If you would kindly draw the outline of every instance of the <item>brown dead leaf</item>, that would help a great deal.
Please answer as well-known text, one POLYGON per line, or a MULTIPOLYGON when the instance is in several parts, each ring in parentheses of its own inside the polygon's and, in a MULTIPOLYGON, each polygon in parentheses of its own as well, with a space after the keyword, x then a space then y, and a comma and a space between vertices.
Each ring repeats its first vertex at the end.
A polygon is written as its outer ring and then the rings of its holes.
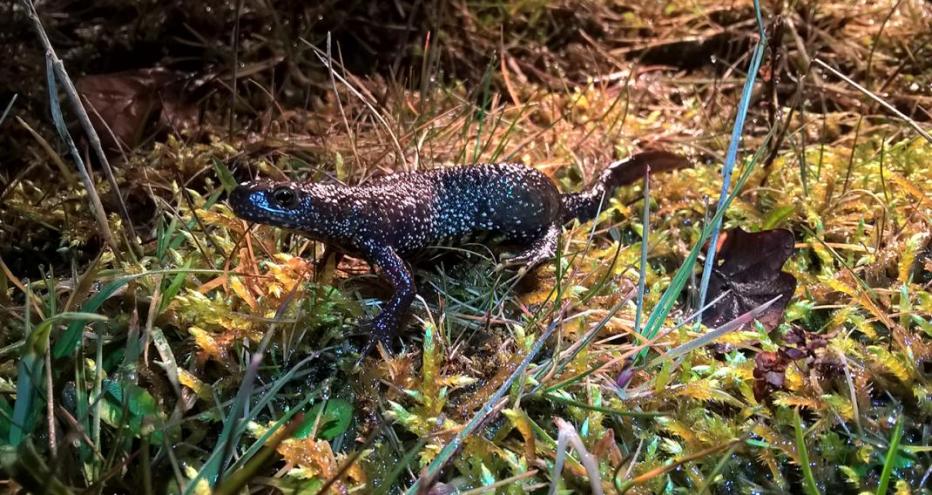
POLYGON ((703 323, 710 327, 718 327, 758 307, 779 295, 783 296, 768 308, 758 319, 768 330, 775 328, 782 319, 784 311, 795 290, 797 280, 791 275, 780 270, 794 250, 794 236, 789 230, 780 229, 751 233, 738 228, 723 232, 710 281, 707 299, 711 301, 728 292, 721 300, 703 313, 703 323))
POLYGON ((86 105, 92 123, 107 152, 117 152, 121 146, 133 149, 154 126, 160 130, 170 128, 179 131, 194 128, 198 123, 198 108, 194 103, 193 88, 186 84, 192 79, 186 74, 161 68, 149 68, 108 74, 88 75, 77 80, 75 86, 86 105))
POLYGON ((788 364, 793 361, 803 360, 820 368, 829 368, 834 364, 825 360, 820 351, 824 349, 834 334, 820 334, 813 332, 809 332, 797 327, 792 327, 782 338, 781 348, 775 352, 760 352, 755 357, 755 366, 753 374, 755 380, 753 388, 755 397, 759 402, 769 398, 774 392, 787 390, 786 381, 786 372, 788 364))
POLYGON ((768 397, 775 391, 784 389, 785 379, 785 373, 788 362, 787 355, 777 352, 759 352, 755 358, 755 366, 753 374, 755 380, 753 388, 755 398, 759 401, 761 401, 768 397))

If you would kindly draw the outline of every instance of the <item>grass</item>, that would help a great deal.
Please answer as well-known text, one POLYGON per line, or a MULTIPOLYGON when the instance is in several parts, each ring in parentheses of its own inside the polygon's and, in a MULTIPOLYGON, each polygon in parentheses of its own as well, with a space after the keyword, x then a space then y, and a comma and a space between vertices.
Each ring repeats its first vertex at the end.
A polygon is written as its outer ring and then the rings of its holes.
MULTIPOLYGON (((339 44, 299 43, 304 59, 320 70, 321 96, 305 110, 258 72, 237 76, 236 107, 217 93, 209 103, 219 122, 204 125, 210 139, 176 134, 135 151, 112 172, 130 207, 139 196, 151 203, 151 215, 134 219, 140 246, 125 237, 94 245, 104 232, 126 232, 117 201, 101 217, 79 182, 50 170, 80 154, 48 158, 59 143, 32 120, 22 146, 35 150, 34 167, 4 180, 3 222, 24 229, 20 244, 29 247, 39 226, 58 233, 65 264, 5 263, 0 271, 0 463, 12 487, 56 493, 141 491, 147 493, 263 492, 412 493, 435 482, 463 493, 576 493, 929 492, 932 336, 929 252, 932 217, 932 145, 913 129, 928 129, 923 95, 903 89, 932 77, 932 68, 922 65, 922 18, 909 1, 859 7, 862 16, 886 15, 883 28, 837 13, 835 4, 800 4, 776 37, 772 5, 763 6, 767 38, 755 59, 756 23, 751 1, 723 11, 709 2, 669 2, 662 11, 554 4, 479 5, 466 2, 440 19, 445 29, 417 42, 420 52, 405 80, 353 74, 339 44), (688 153, 697 166, 618 191, 593 223, 567 225, 556 259, 524 280, 493 272, 494 256, 485 246, 462 246, 418 263, 418 295, 396 355, 372 357, 354 370, 364 322, 378 311, 387 289, 365 264, 351 259, 315 270, 322 246, 287 231, 243 224, 223 202, 236 181, 254 175, 360 182, 383 172, 461 161, 515 160, 535 165, 568 192, 588 183, 606 163, 651 145, 688 153), (800 282, 780 325, 771 331, 738 321, 712 330, 695 323, 703 298, 703 248, 720 226, 754 231, 785 227, 795 234, 797 251, 784 268, 800 282), (782 386, 758 396, 757 356, 791 351, 782 386), (697 49, 691 38, 725 43, 698 70, 676 67, 663 48, 697 49), (249 107, 273 109, 265 133, 239 133, 249 107), (798 65, 806 58, 833 66, 871 93, 866 97, 842 80, 798 65), (876 96, 907 117, 856 112, 876 96), (560 26, 577 24, 586 36, 561 44, 560 26), (500 42, 499 59, 477 59, 475 53, 500 42), (572 51, 574 41, 592 49, 592 60, 572 51), (279 99, 260 105, 251 100, 259 92, 279 99), (587 21, 615 27, 596 35, 587 21), (443 72, 458 55, 462 73, 443 72), (745 126, 732 124, 747 107, 745 126)), ((236 59, 253 62, 257 40, 242 32, 236 59)), ((104 199, 115 183, 97 173, 85 176, 104 199)), ((26 98, 10 108, 3 131, 30 109, 26 98)))

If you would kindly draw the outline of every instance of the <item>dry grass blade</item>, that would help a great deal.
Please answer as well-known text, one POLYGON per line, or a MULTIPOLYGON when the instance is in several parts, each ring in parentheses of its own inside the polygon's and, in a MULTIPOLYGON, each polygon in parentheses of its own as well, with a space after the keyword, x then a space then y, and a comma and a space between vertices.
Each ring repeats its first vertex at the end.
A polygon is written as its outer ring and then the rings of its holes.
POLYGON ((615 483, 615 488, 621 494, 627 493, 633 487, 644 483, 677 469, 686 463, 695 461, 725 450, 729 449, 743 441, 741 440, 734 440, 734 441, 720 445, 707 448, 693 454, 681 457, 674 462, 653 469, 629 480, 623 482, 616 478, 615 483))
POLYGON ((669 351, 651 361, 649 366, 653 366, 665 361, 675 359, 692 351, 693 350, 711 343, 730 332, 734 331, 754 321, 756 317, 761 315, 771 306, 779 300, 783 296, 777 296, 754 309, 742 315, 723 325, 700 336, 669 351))
MULTIPOLYGON (((111 231, 105 210, 91 178, 70 135, 60 114, 58 103, 55 73, 60 73, 55 62, 61 63, 55 56, 50 43, 33 5, 30 0, 22 0, 28 14, 32 21, 46 51, 46 58, 49 98, 56 127, 61 137, 66 143, 78 167, 82 181, 87 191, 93 212, 105 241, 111 248, 115 256, 121 258, 121 251, 111 231)), ((75 91, 72 85, 71 90, 75 91)))
POLYGON ((558 487, 558 480, 561 475, 564 462, 570 445, 576 450, 589 478, 591 493, 598 495, 603 494, 602 482, 597 461, 586 449, 577 431, 569 422, 558 417, 554 419, 558 429, 557 455, 552 474, 549 495, 555 495, 558 487))
POLYGON ((15 102, 18 96, 15 93, 8 103, 3 112, 0 116, 0 126, 4 122, 9 113, 12 109, 15 102))
POLYGON ((865 95, 902 120, 911 127, 921 136, 932 144, 932 136, 926 131, 913 119, 904 114, 892 105, 869 90, 851 79, 820 59, 816 58, 813 62, 827 70, 840 79, 852 86, 865 95))
POLYGON ((18 116, 16 116, 16 121, 25 129, 26 129, 48 156, 50 160, 54 163, 58 170, 67 181, 71 182, 75 180, 74 175, 64 162, 59 154, 53 150, 47 140, 38 133, 30 126, 18 116))
MULTIPOLYGON (((126 237, 130 244, 138 248, 135 229, 112 169, 104 151, 99 137, 83 105, 80 97, 61 60, 57 55, 46 33, 32 0, 21 0, 45 50, 48 63, 57 76, 57 81, 61 83, 69 100, 72 105, 72 109, 78 117, 82 127, 90 142, 91 146, 102 166, 119 204, 121 217, 126 224, 125 229, 126 237)), ((55 94, 50 77, 50 94, 55 94)), ((77 152, 74 156, 77 160, 77 152)))
POLYGON ((401 145, 395 132, 381 114, 369 100, 341 75, 334 70, 333 65, 333 59, 314 45, 302 38, 301 41, 310 47, 321 62, 329 69, 329 73, 338 80, 369 109, 372 114, 382 125, 391 138, 396 150, 397 156, 402 165, 402 170, 406 171, 410 170, 405 154, 401 145))

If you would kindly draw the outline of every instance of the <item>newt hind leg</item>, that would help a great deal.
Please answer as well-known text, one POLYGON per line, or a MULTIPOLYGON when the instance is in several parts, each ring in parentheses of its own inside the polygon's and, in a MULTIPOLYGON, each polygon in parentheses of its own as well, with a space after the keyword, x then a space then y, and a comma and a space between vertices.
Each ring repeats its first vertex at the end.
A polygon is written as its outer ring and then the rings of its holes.
POLYGON ((555 257, 557 245, 562 227, 556 224, 552 224, 547 229, 540 237, 534 240, 526 250, 506 259, 496 267, 496 270, 500 270, 506 267, 519 267, 519 275, 523 275, 543 263, 555 257))

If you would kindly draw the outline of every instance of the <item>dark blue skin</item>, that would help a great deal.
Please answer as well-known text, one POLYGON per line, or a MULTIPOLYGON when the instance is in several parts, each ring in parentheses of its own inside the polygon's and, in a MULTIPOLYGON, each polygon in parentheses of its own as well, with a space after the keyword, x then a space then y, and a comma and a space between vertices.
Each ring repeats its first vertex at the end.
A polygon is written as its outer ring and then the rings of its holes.
POLYGON ((677 169, 690 165, 685 158, 668 152, 649 151, 610 165, 591 188, 580 193, 561 194, 550 179, 536 169, 518 164, 480 164, 388 175, 359 186, 346 186, 335 184, 253 181, 239 185, 230 195, 229 202, 235 214, 246 220, 295 230, 339 252, 361 257, 380 269, 395 291, 393 296, 372 322, 370 338, 363 357, 380 341, 388 348, 404 314, 412 303, 416 291, 412 275, 403 259, 432 246, 486 239, 492 242, 508 242, 527 246, 523 252, 507 260, 507 265, 529 270, 554 256, 562 225, 574 219, 585 221, 594 218, 615 188, 641 179, 649 168, 652 172, 677 169))

